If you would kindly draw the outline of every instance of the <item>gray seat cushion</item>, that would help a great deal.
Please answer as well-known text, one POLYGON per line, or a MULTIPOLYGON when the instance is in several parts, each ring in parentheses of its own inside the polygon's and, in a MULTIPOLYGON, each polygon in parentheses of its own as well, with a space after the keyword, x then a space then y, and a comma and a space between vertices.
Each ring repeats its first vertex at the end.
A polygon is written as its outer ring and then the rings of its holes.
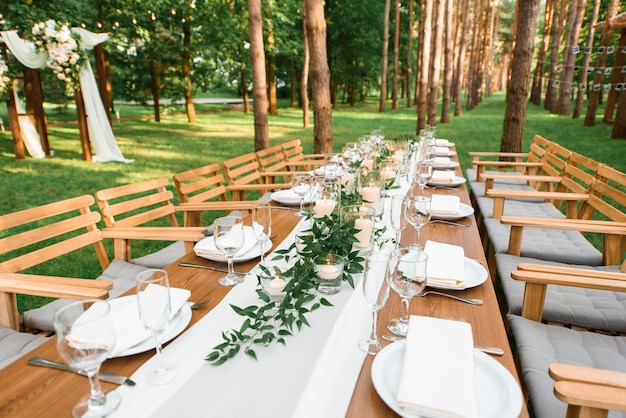
MULTIPOLYGON (((515 171, 508 171, 486 170, 484 174, 504 174, 513 176, 511 179, 497 179, 496 182, 501 183, 509 184, 525 185, 527 181, 518 179, 514 179, 514 176, 520 176, 522 173, 515 171)), ((466 177, 470 183, 477 182, 477 173, 476 169, 472 168, 468 168, 466 171, 466 177)))
MULTIPOLYGON (((115 259, 109 266, 96 280, 108 280, 113 282, 113 289, 109 291, 109 299, 114 299, 135 286, 135 278, 139 272, 147 270, 145 267, 115 259)), ((54 331, 53 320, 54 314, 64 306, 72 302, 72 300, 66 299, 58 299, 41 307, 24 312, 22 318, 25 327, 29 329, 34 329, 46 331, 54 331)))
MULTIPOLYGON (((505 199, 503 215, 510 216, 523 216, 549 218, 565 218, 565 215, 551 203, 535 199, 523 200, 505 199)), ((494 199, 486 197, 476 197, 475 204, 483 218, 489 218, 493 217, 494 199)))
MULTIPOLYGON (((626 372, 626 337, 617 337, 582 331, 577 331, 558 326, 543 324, 514 315, 508 315, 518 354, 522 377, 526 386, 536 418, 564 418, 567 405, 556 398, 553 393, 554 381, 548 374, 548 366, 553 363, 563 363, 626 372)), ((615 417, 626 418, 626 413, 611 411, 608 417, 615 417)))
MULTIPOLYGON (((493 189, 498 190, 530 191, 535 191, 536 189, 525 182, 522 184, 513 184, 496 181, 493 186, 493 189)), ((475 182, 470 182, 470 186, 472 193, 476 198, 485 196, 486 182, 475 182)), ((540 199, 533 199, 532 201, 537 202, 544 202, 540 199)), ((531 201, 529 198, 528 201, 531 201)))
MULTIPOLYGON (((530 228, 524 227, 520 256, 573 264, 591 265, 593 266, 602 265, 602 254, 580 233, 576 231, 542 228, 530 228)), ((502 224, 498 219, 484 218, 483 223, 487 232, 489 241, 495 254, 505 254, 508 250, 510 231, 510 226, 502 224)))
MULTIPOLYGON (((546 294, 543 317, 544 321, 577 326, 595 330, 615 331, 626 333, 626 292, 616 292, 594 289, 587 289, 568 286, 548 285, 546 294)), ((569 267, 612 272, 619 272, 619 266, 594 266, 574 265, 540 260, 532 258, 520 257, 507 254, 497 254, 496 261, 498 276, 508 307, 508 313, 520 315, 522 305, 525 282, 512 279, 511 272, 516 269, 519 263, 529 263, 565 267, 569 267)))
POLYGON ((20 357, 24 355, 45 342, 48 339, 45 337, 27 333, 22 333, 9 328, 0 326, 0 369, 4 368, 20 357))

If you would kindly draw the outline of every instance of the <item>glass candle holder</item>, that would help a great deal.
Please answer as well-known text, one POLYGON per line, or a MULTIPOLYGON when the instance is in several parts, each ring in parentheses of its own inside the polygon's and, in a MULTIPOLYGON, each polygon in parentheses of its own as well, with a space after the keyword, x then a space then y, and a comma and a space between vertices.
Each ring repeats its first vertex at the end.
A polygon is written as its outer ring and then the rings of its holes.
POLYGON ((339 293, 341 289, 341 285, 345 260, 343 257, 335 254, 329 254, 324 256, 319 256, 314 259, 314 267, 319 283, 317 289, 319 293, 326 295, 333 295, 339 293))
POLYGON ((371 207, 363 205, 349 205, 341 208, 341 223, 347 227, 356 229, 355 237, 357 240, 354 244, 355 247, 361 250, 368 250, 372 248, 376 211, 371 207))

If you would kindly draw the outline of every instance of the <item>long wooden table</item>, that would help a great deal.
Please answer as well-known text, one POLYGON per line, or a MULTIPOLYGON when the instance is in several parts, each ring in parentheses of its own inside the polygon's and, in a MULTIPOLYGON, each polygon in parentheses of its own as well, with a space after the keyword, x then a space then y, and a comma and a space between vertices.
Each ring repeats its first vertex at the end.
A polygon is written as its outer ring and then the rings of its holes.
MULTIPOLYGON (((88 393, 88 382, 84 377, 47 368, 28 366, 27 359, 33 356, 42 356, 53 360, 62 361, 55 347, 55 339, 51 338, 48 342, 4 369, 0 371, 0 417, 67 416, 78 399, 88 393)), ((472 324, 475 344, 480 345, 502 347, 505 352, 503 356, 493 357, 505 366, 515 378, 519 380, 492 282, 489 278, 484 284, 462 292, 463 296, 483 299, 483 306, 475 306, 434 295, 421 298, 414 298, 411 304, 411 314, 422 315, 467 321, 472 324)), ((191 290, 191 301, 215 300, 193 311, 190 327, 214 308, 231 289, 218 284, 216 280, 225 273, 196 268, 181 267, 176 263, 167 267, 172 286, 191 290)), ((380 398, 374 388, 371 378, 371 367, 374 356, 367 356, 358 379, 346 417, 390 417, 397 416, 380 398)), ((480 260, 483 266, 487 266, 474 216, 470 216, 462 221, 472 223, 471 227, 457 227, 441 224, 430 224, 423 228, 421 234, 422 243, 429 239, 463 246, 467 257, 480 260)), ((146 361, 154 355, 154 350, 140 354, 108 360, 103 366, 103 370, 130 376, 146 361)), ((291 210, 272 210, 274 243, 274 248, 287 236, 299 220, 291 210)), ((378 325, 379 336, 385 333, 388 320, 401 315, 401 300, 393 291, 389 301, 380 313, 378 325)), ((179 260, 208 265, 224 266, 189 253, 179 260)), ((458 191, 436 190, 437 193, 459 194, 462 202, 470 204, 466 186, 461 186, 458 191)), ((402 244, 413 243, 415 233, 410 226, 402 235, 402 244)), ((253 268, 259 260, 253 260, 238 264, 236 268, 246 270, 253 268)), ((527 417, 528 413, 525 405, 520 416, 527 417)), ((113 389, 114 385, 103 383, 104 389, 113 389)))

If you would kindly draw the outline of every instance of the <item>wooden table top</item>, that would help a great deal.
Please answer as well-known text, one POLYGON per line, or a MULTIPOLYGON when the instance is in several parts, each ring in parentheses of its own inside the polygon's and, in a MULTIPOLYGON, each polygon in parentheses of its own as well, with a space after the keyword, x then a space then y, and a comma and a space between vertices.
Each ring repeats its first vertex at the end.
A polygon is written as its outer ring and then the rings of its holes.
MULTIPOLYGON (((27 365, 27 359, 33 356, 40 356, 61 362, 55 346, 55 337, 22 358, 0 371, 0 416, 23 417, 42 416, 67 416, 76 402, 88 392, 88 381, 83 377, 65 372, 27 365)), ((483 299, 484 305, 476 306, 433 295, 421 298, 415 297, 411 303, 411 314, 467 321, 472 324, 475 344, 480 345, 502 347, 505 352, 503 356, 492 357, 505 366, 519 382, 518 376, 492 281, 488 278, 483 285, 463 291, 462 296, 483 299)), ((169 272, 171 286, 185 288, 191 291, 190 301, 199 302, 215 298, 212 302, 193 311, 189 328, 215 307, 232 288, 218 285, 217 279, 225 273, 198 268, 182 267, 175 263, 165 268, 169 272)), ((427 239, 459 245, 464 248, 466 257, 480 260, 483 266, 487 266, 474 216, 470 216, 462 221, 472 223, 471 227, 456 227, 443 224, 429 224, 420 231, 422 244, 427 239)), ((346 417, 393 417, 397 416, 382 400, 375 391, 371 378, 371 367, 374 356, 366 356, 346 417)), ((146 361, 154 355, 154 349, 144 353, 108 360, 101 370, 130 376, 146 361)), ((273 221, 274 249, 289 233, 299 221, 292 210, 272 210, 273 221)), ((379 314, 378 328, 379 336, 385 333, 388 320, 401 315, 401 300, 393 291, 389 301, 379 314)), ((206 265, 225 266, 189 253, 179 260, 206 265)), ((467 189, 462 185, 456 192, 438 189, 437 193, 458 195, 463 203, 470 204, 467 189)), ((402 237, 402 244, 413 243, 415 233, 409 224, 402 237)), ((236 269, 251 270, 259 261, 256 259, 236 264, 236 269)), ((528 411, 524 405, 521 416, 528 417, 528 411)), ((103 383, 105 389, 113 389, 115 385, 103 383)), ((430 195, 432 189, 425 192, 430 195)))

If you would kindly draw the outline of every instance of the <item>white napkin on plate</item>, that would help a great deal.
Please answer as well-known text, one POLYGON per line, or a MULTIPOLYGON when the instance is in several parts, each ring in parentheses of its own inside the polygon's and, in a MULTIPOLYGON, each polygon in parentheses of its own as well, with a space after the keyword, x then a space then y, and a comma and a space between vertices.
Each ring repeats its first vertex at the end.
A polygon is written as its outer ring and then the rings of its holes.
POLYGON ((436 287, 460 290, 465 289, 465 261, 464 250, 462 247, 450 244, 440 243, 434 241, 428 240, 424 249, 428 256, 427 269, 427 285, 437 286, 436 287))
MULTIPOLYGON (((145 328, 142 321, 139 316, 138 307, 135 294, 134 296, 125 297, 122 304, 111 311, 111 315, 117 336, 116 344, 110 356, 113 357, 126 350, 142 342, 151 337, 151 335, 145 328)), ((170 318, 173 318, 187 301, 191 294, 189 290, 180 288, 170 288, 170 296, 171 314, 170 318)), ((157 285, 151 284, 144 290, 147 292, 158 291, 157 285)))
POLYGON ((435 155, 438 156, 448 156, 450 155, 450 151, 448 147, 444 146, 436 146, 435 149, 435 155))
POLYGON ((432 216, 442 215, 453 216, 460 216, 460 198, 457 196, 449 195, 433 194, 431 197, 431 212, 432 216))
POLYGON ((435 145, 439 147, 449 147, 453 145, 453 144, 448 141, 450 140, 444 139, 436 139, 435 141, 435 145))
POLYGON ((440 157, 436 156, 433 160, 433 166, 449 166, 451 162, 451 161, 450 157, 440 157))
POLYGON ((471 325, 465 322, 419 316, 411 316, 409 320, 409 329, 406 339, 401 378, 397 398, 397 404, 408 412, 431 418, 450 418, 455 417, 474 418, 478 416, 474 384, 474 366, 473 339, 471 325))
POLYGON ((454 171, 446 170, 434 170, 431 178, 431 182, 446 183, 453 183, 456 178, 456 175, 454 171))
MULTIPOLYGON (((194 251, 198 256, 207 255, 217 258, 227 258, 216 248, 215 243, 214 236, 208 237, 198 241, 194 247, 194 251)), ((249 226, 243 226, 244 238, 244 243, 242 247, 234 256, 234 258, 241 257, 256 246, 257 242, 254 236, 253 228, 249 226)))
MULTIPOLYGON (((299 204, 300 198, 296 195, 294 191, 290 189, 286 190, 278 191, 272 194, 272 199, 280 203, 282 202, 290 204, 299 204)), ((305 202, 308 195, 308 193, 305 197, 305 202)))

